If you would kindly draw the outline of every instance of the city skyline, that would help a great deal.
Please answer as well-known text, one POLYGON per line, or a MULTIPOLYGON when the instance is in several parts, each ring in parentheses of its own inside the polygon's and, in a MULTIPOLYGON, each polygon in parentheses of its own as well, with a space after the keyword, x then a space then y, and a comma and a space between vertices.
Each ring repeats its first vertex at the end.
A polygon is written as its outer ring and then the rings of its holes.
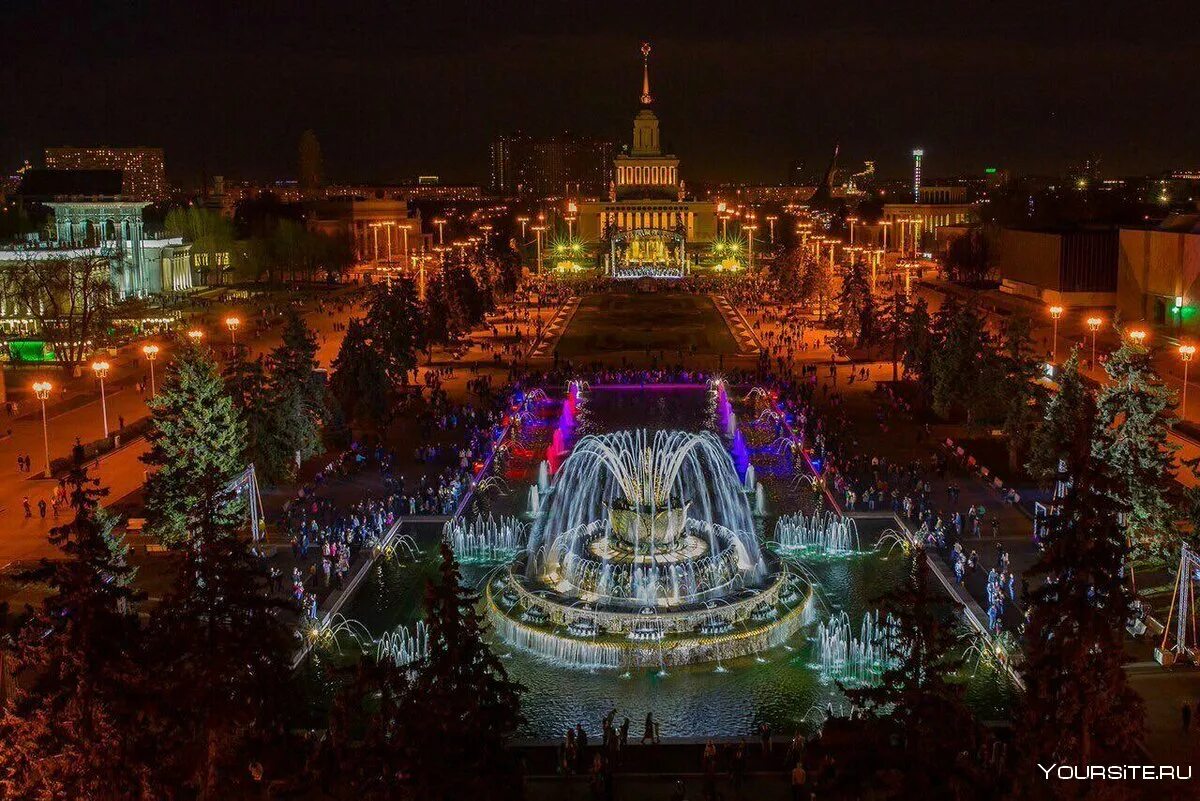
POLYGON ((884 177, 905 175, 914 146, 925 148, 928 176, 975 172, 997 165, 1019 173, 1055 173, 1096 154, 1110 176, 1192 166, 1200 157, 1182 133, 1200 124, 1196 105, 1179 101, 1178 78, 1186 74, 1188 43, 1172 25, 1172 3, 1155 4, 1157 12, 1127 19, 1118 9, 1089 12, 1087 19, 1026 4, 963 4, 850 15, 827 9, 758 8, 740 13, 693 4, 688 15, 663 7, 627 13, 620 3, 601 13, 583 7, 555 10, 464 3, 400 15, 367 5, 351 16, 328 4, 308 2, 286 11, 166 8, 147 18, 122 9, 77 9, 71 27, 57 24, 63 15, 28 2, 4 10, 14 29, 37 33, 19 38, 11 68, 0 79, 0 98, 22 112, 0 131, 0 157, 8 169, 62 144, 163 147, 172 180, 194 185, 204 173, 263 180, 295 177, 297 144, 303 130, 316 131, 330 181, 391 180, 432 172, 450 181, 487 182, 489 142, 517 129, 539 137, 563 133, 622 140, 621 122, 636 105, 639 40, 655 42, 656 105, 672 123, 663 145, 679 155, 694 181, 783 182, 795 160, 819 174, 838 143, 843 166, 873 159, 884 177), (98 51, 86 34, 103 21, 132 45, 98 51), (86 91, 29 91, 32 85, 88 87, 86 91), (137 97, 135 112, 123 99, 137 97))

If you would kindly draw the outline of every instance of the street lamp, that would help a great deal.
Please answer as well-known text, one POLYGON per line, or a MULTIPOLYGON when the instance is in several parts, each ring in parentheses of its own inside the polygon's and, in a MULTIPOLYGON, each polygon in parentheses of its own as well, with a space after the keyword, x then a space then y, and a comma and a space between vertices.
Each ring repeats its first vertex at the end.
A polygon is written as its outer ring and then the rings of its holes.
POLYGON ((151 398, 155 397, 156 393, 154 367, 154 363, 159 352, 159 346, 152 344, 148 344, 143 347, 143 352, 150 365, 151 391, 151 398))
POLYGON ((1136 329, 1128 332, 1127 337, 1135 344, 1140 347, 1143 346, 1144 342, 1147 337, 1147 331, 1140 329, 1136 329))
POLYGON ((1102 318, 1096 317, 1091 317, 1087 319, 1087 324, 1092 334, 1092 348, 1091 365, 1094 370, 1096 364, 1096 343, 1097 333, 1103 322, 1102 318))
POLYGON ((749 223, 742 226, 743 230, 748 231, 747 250, 747 269, 753 269, 753 256, 754 234, 758 227, 757 224, 749 223))
POLYGON ((104 435, 107 440, 109 434, 109 429, 107 417, 105 387, 104 381, 110 370, 110 364, 105 361, 92 362, 91 366, 100 383, 100 391, 102 406, 102 414, 104 435))
POLYGON ((777 215, 768 215, 764 218, 768 221, 769 227, 770 244, 774 244, 774 238, 775 224, 778 218, 777 215))
POLYGON ((45 473, 47 478, 51 477, 49 450, 48 447, 48 428, 45 402, 49 397, 53 387, 51 383, 47 381, 35 382, 32 387, 36 397, 41 403, 43 430, 45 465, 45 473))
POLYGON ((1182 400, 1180 409, 1181 413, 1180 415, 1182 420, 1186 420, 1187 416, 1186 404, 1188 384, 1188 366, 1196 351, 1196 346, 1188 344, 1181 344, 1178 349, 1179 354, 1184 366, 1184 370, 1182 400))
POLYGON ((1055 305, 1048 309, 1053 321, 1053 333, 1052 362, 1057 362, 1057 342, 1058 322, 1064 311, 1063 307, 1055 305))
POLYGON ((447 221, 443 218, 435 218, 431 221, 438 227, 439 237, 439 245, 444 245, 444 227, 447 221))
POLYGON ((523 242, 526 235, 526 231, 528 223, 530 222, 530 218, 527 216, 519 216, 515 219, 521 224, 521 238, 523 242))
POLYGON ((536 233, 536 272, 540 275, 542 271, 542 234, 548 227, 540 224, 530 227, 536 233))
POLYGON ((231 333, 231 344, 236 346, 236 331, 240 324, 240 319, 234 315, 226 318, 225 322, 231 333))

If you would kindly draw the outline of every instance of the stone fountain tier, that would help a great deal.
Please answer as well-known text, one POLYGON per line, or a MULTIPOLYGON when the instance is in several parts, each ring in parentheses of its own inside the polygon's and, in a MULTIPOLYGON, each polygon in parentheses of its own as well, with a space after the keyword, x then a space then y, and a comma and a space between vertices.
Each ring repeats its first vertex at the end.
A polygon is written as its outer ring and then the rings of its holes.
POLYGON ((697 602, 669 608, 622 609, 572 595, 564 595, 525 581, 519 564, 513 566, 507 575, 488 583, 484 592, 485 609, 495 631, 505 641, 555 661, 584 666, 623 667, 673 665, 725 660, 760 652, 781 644, 815 620, 814 589, 773 555, 767 555, 768 577, 763 586, 734 593, 717 601, 697 602), (653 631, 653 638, 638 635, 653 631))
POLYGON ((687 526, 687 503, 669 504, 665 506, 645 507, 635 505, 623 500, 614 502, 609 508, 608 514, 613 536, 628 547, 638 553, 648 553, 652 551, 668 551, 677 547, 687 526))

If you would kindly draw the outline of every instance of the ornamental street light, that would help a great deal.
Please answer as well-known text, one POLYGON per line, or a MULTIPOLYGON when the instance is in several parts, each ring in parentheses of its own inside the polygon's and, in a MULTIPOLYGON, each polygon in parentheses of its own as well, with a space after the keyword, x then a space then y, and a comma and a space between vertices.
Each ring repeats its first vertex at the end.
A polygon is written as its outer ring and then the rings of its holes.
POLYGON ((1062 316, 1064 311, 1063 307, 1055 305, 1048 309, 1053 321, 1053 331, 1052 362, 1057 362, 1057 347, 1058 321, 1062 316))
POLYGON ((1143 346, 1147 336, 1147 331, 1140 329, 1136 329, 1128 332, 1127 337, 1136 345, 1140 347, 1143 346))
POLYGON ((758 227, 756 223, 749 223, 742 226, 743 230, 748 231, 747 250, 747 269, 753 269, 753 256, 754 234, 758 227))
POLYGON ((774 245, 775 229, 775 224, 778 218, 777 215, 767 215, 765 218, 769 225, 769 233, 770 243, 774 245))
POLYGON ((542 233, 547 230, 547 226, 540 224, 531 226, 531 230, 535 232, 536 238, 536 272, 540 275, 542 271, 542 233))
POLYGON ((105 383, 105 379, 110 370, 110 364, 105 361, 92 362, 91 367, 99 381, 100 387, 100 394, 102 406, 102 414, 104 435, 106 439, 109 437, 109 430, 106 406, 105 383))
POLYGON ((1188 366, 1196 351, 1196 346, 1188 344, 1181 344, 1178 349, 1179 354, 1184 366, 1182 401, 1180 408, 1180 416, 1182 420, 1187 420, 1187 415, 1186 407, 1188 384, 1188 366))
POLYGON ((49 451, 48 446, 48 427, 45 403, 49 397, 53 387, 51 383, 47 381, 35 382, 32 387, 36 397, 40 401, 42 414, 45 466, 45 474, 48 479, 51 475, 49 451))
POLYGON ((523 242, 526 235, 526 231, 528 223, 530 222, 530 218, 527 216, 519 216, 515 219, 521 224, 521 238, 523 242))
POLYGON ((447 221, 443 218, 435 218, 431 221, 438 227, 439 239, 439 245, 444 245, 444 227, 447 221))
POLYGON ((143 352, 150 366, 151 392, 151 398, 155 397, 156 393, 155 382, 154 363, 159 352, 159 346, 152 344, 148 344, 143 347, 143 352))
POLYGON ((850 244, 854 244, 855 240, 855 224, 860 220, 854 216, 848 216, 846 220, 849 225, 849 240, 850 244))
POLYGON ((1092 335, 1092 344, 1091 365, 1094 370, 1096 364, 1096 342, 1097 334, 1103 322, 1102 318, 1096 317, 1091 317, 1086 321, 1092 335))
POLYGON ((231 344, 236 346, 236 331, 240 325, 240 319, 236 316, 231 316, 226 318, 225 322, 230 331, 231 337, 231 344))

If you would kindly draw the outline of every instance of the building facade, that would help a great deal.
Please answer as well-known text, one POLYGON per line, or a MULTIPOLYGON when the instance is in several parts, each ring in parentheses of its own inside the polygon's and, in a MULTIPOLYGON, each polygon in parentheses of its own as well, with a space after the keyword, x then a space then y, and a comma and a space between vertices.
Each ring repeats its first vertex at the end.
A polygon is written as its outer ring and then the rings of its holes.
POLYGON ((1001 278, 1001 291, 1031 299, 1047 305, 1057 305, 1065 307, 1114 307, 1117 298, 1118 232, 1113 228, 1044 230, 1006 228, 1001 231, 996 246, 996 260, 1001 278))
POLYGON ((129 199, 153 201, 166 198, 170 192, 166 178, 163 148, 148 147, 117 148, 109 147, 63 147, 47 148, 44 155, 46 168, 60 170, 116 170, 121 172, 122 180, 121 194, 129 199))
POLYGON ((1200 316, 1195 312, 1200 305, 1200 213, 1169 216, 1160 226, 1153 228, 1121 228, 1119 238, 1118 277, 1118 308, 1124 320, 1140 321, 1194 335, 1200 328, 1200 316))
POLYGON ((613 178, 607 201, 578 203, 579 236, 585 246, 594 249, 604 270, 614 275, 662 274, 666 275, 685 274, 706 254, 716 237, 716 202, 688 199, 679 168, 679 158, 662 152, 659 121, 652 107, 648 70, 649 45, 643 45, 643 84, 640 109, 634 119, 632 145, 628 152, 616 156, 613 161, 613 178))
POLYGON ((311 230, 336 238, 344 238, 352 244, 355 260, 358 264, 392 268, 403 268, 412 258, 425 251, 426 245, 419 213, 411 215, 406 201, 391 199, 365 199, 357 197, 344 197, 318 201, 312 204, 308 225, 311 230))

